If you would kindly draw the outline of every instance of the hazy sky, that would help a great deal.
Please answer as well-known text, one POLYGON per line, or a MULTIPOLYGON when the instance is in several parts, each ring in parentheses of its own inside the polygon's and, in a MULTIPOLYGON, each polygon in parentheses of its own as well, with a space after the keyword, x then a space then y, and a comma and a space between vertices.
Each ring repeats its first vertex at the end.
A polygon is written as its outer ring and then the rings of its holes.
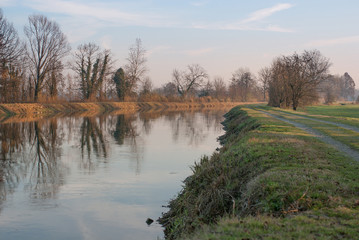
POLYGON ((331 73, 338 74, 349 73, 354 79, 359 89, 359 0, 297 0, 283 1, 259 0, 123 0, 0 0, 0 6, 8 20, 14 23, 21 36, 29 14, 43 14, 59 23, 63 31, 68 37, 74 50, 81 43, 94 42, 103 47, 111 50, 117 60, 116 67, 124 65, 129 47, 134 43, 136 38, 141 38, 144 46, 147 50, 149 74, 156 87, 171 80, 171 74, 174 68, 183 69, 189 64, 198 63, 206 69, 211 77, 220 76, 229 81, 232 73, 240 67, 246 67, 255 73, 261 68, 270 65, 274 57, 308 50, 317 49, 332 61, 331 73))

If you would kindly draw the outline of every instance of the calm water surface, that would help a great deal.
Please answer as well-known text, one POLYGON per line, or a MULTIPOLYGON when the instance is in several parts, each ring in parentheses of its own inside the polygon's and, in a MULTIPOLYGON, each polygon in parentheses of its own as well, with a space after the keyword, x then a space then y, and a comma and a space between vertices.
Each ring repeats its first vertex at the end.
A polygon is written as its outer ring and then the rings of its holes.
POLYGON ((223 110, 207 110, 196 112, 180 112, 121 114, 106 114, 101 116, 81 117, 77 116, 56 118, 34 122, 21 122, 17 121, 0 124, 1 155, 0 166, 0 239, 143 239, 163 239, 162 228, 155 222, 149 226, 145 223, 147 218, 157 219, 166 208, 162 207, 180 190, 182 182, 191 172, 189 167, 203 155, 212 153, 218 145, 216 138, 223 133, 221 123, 223 114, 230 109, 223 110))

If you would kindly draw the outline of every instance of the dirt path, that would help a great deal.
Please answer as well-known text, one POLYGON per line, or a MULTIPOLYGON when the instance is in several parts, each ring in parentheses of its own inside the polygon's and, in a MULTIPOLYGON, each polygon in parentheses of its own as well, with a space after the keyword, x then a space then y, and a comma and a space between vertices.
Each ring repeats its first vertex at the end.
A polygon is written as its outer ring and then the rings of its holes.
MULTIPOLYGON (((340 151, 353 158, 354 160, 359 161, 359 152, 336 140, 331 137, 320 132, 304 124, 299 123, 292 120, 287 119, 282 116, 256 109, 258 111, 277 119, 295 126, 296 127, 303 130, 303 131, 307 132, 316 137, 322 141, 332 146, 339 151, 340 151)), ((298 115, 292 114, 287 114, 292 116, 296 116, 298 115)), ((332 124, 332 122, 328 122, 328 124, 332 124)), ((312 120, 314 119, 310 118, 308 119, 312 120)), ((349 130, 356 131, 352 129, 351 129, 349 130)), ((339 124, 345 126, 344 124, 339 124)), ((352 128, 350 127, 352 126, 347 126, 348 127, 352 128)), ((300 117, 302 116, 297 116, 300 117)), ((323 120, 318 120, 321 121, 323 120)), ((327 121, 322 121, 325 122, 327 121)))
POLYGON ((296 114, 289 113, 285 112, 279 112, 285 114, 285 115, 294 116, 301 118, 310 120, 323 123, 332 125, 356 132, 357 133, 359 133, 359 128, 357 127, 352 126, 340 123, 333 122, 331 121, 327 121, 319 119, 313 117, 309 117, 296 114))

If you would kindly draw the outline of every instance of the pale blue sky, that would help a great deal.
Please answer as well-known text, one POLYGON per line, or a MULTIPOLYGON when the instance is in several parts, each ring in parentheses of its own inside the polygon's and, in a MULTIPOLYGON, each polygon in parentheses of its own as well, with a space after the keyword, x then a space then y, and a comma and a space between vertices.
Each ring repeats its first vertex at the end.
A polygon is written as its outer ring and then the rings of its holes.
POLYGON ((240 67, 247 67, 255 73, 261 68, 270 65, 273 58, 280 55, 290 54, 296 51, 301 52, 305 49, 317 49, 333 63, 330 71, 334 74, 342 74, 347 71, 354 79, 359 89, 359 27, 359 0, 290 0, 286 1, 256 0, 249 1, 237 0, 101 0, 0 0, 0 6, 8 20, 14 23, 21 35, 29 14, 41 13, 58 22, 69 39, 74 50, 80 43, 94 42, 105 48, 110 48, 117 60, 116 67, 123 66, 129 48, 136 38, 141 38, 144 46, 148 51, 148 74, 157 87, 171 80, 171 73, 174 68, 184 69, 188 64, 198 63, 206 69, 211 77, 222 76, 228 81, 234 71, 240 67))

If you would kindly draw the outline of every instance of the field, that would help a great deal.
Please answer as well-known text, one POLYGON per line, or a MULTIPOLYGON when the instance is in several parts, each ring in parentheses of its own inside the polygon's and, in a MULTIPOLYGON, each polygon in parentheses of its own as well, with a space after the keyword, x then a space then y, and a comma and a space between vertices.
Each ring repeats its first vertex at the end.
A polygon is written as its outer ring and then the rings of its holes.
POLYGON ((275 110, 285 112, 301 115, 317 119, 328 120, 334 122, 341 123, 354 126, 359 127, 359 104, 348 104, 346 105, 337 105, 329 106, 325 105, 315 106, 310 106, 305 108, 301 108, 297 111, 277 109, 275 110))
POLYGON ((327 105, 321 106, 313 106, 307 107, 303 109, 305 113, 316 115, 332 116, 337 117, 343 117, 354 118, 359 119, 359 105, 357 104, 349 104, 347 105, 343 105, 325 106, 327 105))
POLYGON ((357 120, 358 105, 303 108, 300 112, 285 111, 278 109, 254 105, 245 107, 232 109, 227 115, 224 124, 227 133, 220 138, 224 146, 210 157, 205 157, 193 167, 193 174, 185 180, 183 189, 177 197, 170 202, 168 212, 159 220, 166 228, 166 234, 169 239, 328 239, 359 239, 359 207, 359 150, 358 145, 359 137, 354 124, 347 124, 357 120))

